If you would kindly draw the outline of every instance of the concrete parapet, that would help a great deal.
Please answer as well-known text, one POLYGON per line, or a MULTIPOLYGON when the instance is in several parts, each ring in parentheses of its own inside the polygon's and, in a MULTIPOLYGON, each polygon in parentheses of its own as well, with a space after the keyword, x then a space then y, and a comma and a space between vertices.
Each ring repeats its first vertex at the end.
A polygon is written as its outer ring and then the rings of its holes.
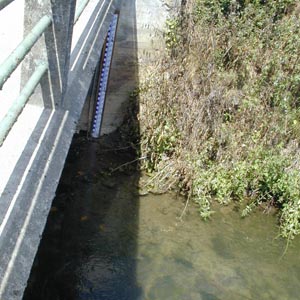
MULTIPOLYGON (((120 0, 91 0, 74 27, 73 38, 73 44, 71 45, 72 24, 75 9, 74 5, 75 1, 42 0, 36 1, 28 0, 26 6, 25 28, 35 21, 35 13, 37 18, 41 15, 50 13, 53 20, 53 26, 39 40, 27 57, 22 67, 17 70, 17 80, 11 89, 15 89, 17 94, 36 64, 41 60, 47 60, 50 65, 50 74, 34 93, 7 137, 0 149, 0 280, 0 299, 14 300, 21 299, 31 267, 44 227, 47 217, 72 139, 96 68, 112 14, 119 9, 120 0)), ((22 40, 24 34, 20 35, 18 41, 22 40)), ((15 0, 19 5, 21 0, 15 0)), ((17 8, 24 9, 24 5, 17 8)), ((12 2, 9 6, 14 7, 12 2)))

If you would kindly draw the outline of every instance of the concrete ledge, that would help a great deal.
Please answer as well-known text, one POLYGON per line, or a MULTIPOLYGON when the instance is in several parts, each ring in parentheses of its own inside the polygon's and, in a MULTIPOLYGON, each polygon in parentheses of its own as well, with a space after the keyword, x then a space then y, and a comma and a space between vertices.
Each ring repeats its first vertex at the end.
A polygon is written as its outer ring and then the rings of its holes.
POLYGON ((20 299, 26 286, 27 279, 29 275, 31 267, 47 217, 55 192, 74 131, 74 119, 70 116, 68 111, 55 111, 45 110, 42 114, 36 127, 26 145, 22 154, 2 195, 1 201, 7 204, 5 212, 1 210, 0 243, 0 280, 1 278, 0 291, 1 299, 20 299), (39 134, 39 140, 36 144, 36 139, 39 134), (19 175, 19 171, 24 171, 20 174, 19 175))

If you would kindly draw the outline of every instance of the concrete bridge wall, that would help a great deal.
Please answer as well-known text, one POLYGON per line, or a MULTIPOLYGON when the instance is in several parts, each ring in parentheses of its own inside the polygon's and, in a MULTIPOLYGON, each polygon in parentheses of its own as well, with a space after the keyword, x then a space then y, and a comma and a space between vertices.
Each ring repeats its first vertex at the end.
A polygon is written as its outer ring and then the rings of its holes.
MULTIPOLYGON (((42 59, 49 63, 49 71, 43 78, 0 148, 0 300, 21 299, 38 246, 74 132, 80 128, 89 128, 91 114, 82 113, 86 100, 102 50, 103 45, 110 22, 115 11, 120 11, 120 16, 113 60, 111 70, 103 122, 102 134, 108 133, 116 129, 121 123, 130 93, 138 86, 139 73, 144 63, 154 59, 153 53, 161 51, 162 46, 156 33, 163 25, 168 12, 168 4, 159 0, 91 0, 73 27, 75 11, 74 1, 42 0, 37 1, 31 0, 16 0, 16 7, 14 2, 0 12, 0 18, 7 8, 6 22, 16 14, 20 14, 22 30, 13 31, 15 27, 4 27, 19 42, 42 14, 50 14, 54 22, 41 37, 21 65, 5 85, 4 89, 0 94, 5 100, 15 98, 36 66, 42 59)), ((0 64, 5 52, 0 53, 0 64)), ((7 54, 12 50, 10 45, 6 50, 7 54)), ((1 106, 2 118, 6 112, 1 106)), ((3 27, 0 28, 0 35, 3 36, 3 27)), ((6 48, 0 42, 0 47, 6 48)))
MULTIPOLYGON (((63 167, 67 153, 81 113, 96 66, 98 62, 103 44, 113 13, 120 8, 121 0, 107 0, 103 1, 91 0, 73 28, 72 25, 75 12, 74 1, 52 1, 48 0, 32 1, 26 1, 26 6, 20 4, 20 0, 15 0, 21 5, 16 8, 25 10, 23 28, 25 35, 34 25, 35 17, 44 14, 49 14, 54 22, 40 38, 17 71, 17 79, 12 76, 5 84, 18 93, 38 62, 45 59, 49 65, 49 72, 42 79, 41 83, 37 88, 9 133, 0 149, 0 291, 0 300, 7 300, 21 299, 32 264, 63 167)), ((8 10, 6 19, 14 18, 14 10, 8 10)), ((15 27, 3 27, 13 35, 15 27)), ((10 8, 11 3, 1 13, 10 8)))

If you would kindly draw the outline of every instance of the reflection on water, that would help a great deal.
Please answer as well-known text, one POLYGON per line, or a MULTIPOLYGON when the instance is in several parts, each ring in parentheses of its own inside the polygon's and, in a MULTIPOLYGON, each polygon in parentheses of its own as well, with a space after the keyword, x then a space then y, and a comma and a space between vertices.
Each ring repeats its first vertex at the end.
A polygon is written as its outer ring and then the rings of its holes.
POLYGON ((80 139, 70 155, 50 216, 45 233, 35 264, 24 300, 46 299, 57 300, 121 299, 135 300, 139 299, 160 300, 190 299, 201 300, 237 300, 242 299, 265 300, 299 300, 300 273, 299 238, 290 247, 285 256, 281 259, 285 246, 285 241, 275 238, 278 234, 275 224, 275 218, 258 213, 248 218, 241 220, 238 213, 234 212, 229 208, 217 208, 212 221, 206 222, 200 221, 197 209, 191 205, 183 219, 179 221, 185 203, 174 194, 138 196, 138 184, 140 174, 132 169, 115 168, 133 159, 132 153, 113 151, 101 143, 84 143, 80 139), (112 175, 107 174, 113 170, 112 175))

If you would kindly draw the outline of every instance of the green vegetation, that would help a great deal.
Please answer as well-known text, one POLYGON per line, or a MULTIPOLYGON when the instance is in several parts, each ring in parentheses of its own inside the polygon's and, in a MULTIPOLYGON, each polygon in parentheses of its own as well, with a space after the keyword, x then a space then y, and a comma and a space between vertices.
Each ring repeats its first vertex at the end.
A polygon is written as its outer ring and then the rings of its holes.
POLYGON ((290 0, 189 0, 177 18, 168 21, 165 37, 167 50, 165 56, 153 67, 149 67, 140 92, 140 119, 142 138, 142 155, 147 157, 143 166, 153 177, 148 187, 160 192, 176 188, 199 205, 200 213, 203 218, 209 218, 212 213, 211 208, 212 200, 226 205, 234 202, 240 209, 243 217, 258 207, 262 207, 266 212, 272 207, 278 208, 281 235, 292 240, 300 231, 300 159, 299 152, 300 130, 300 65, 299 61, 300 49, 300 7, 298 1, 290 0))

